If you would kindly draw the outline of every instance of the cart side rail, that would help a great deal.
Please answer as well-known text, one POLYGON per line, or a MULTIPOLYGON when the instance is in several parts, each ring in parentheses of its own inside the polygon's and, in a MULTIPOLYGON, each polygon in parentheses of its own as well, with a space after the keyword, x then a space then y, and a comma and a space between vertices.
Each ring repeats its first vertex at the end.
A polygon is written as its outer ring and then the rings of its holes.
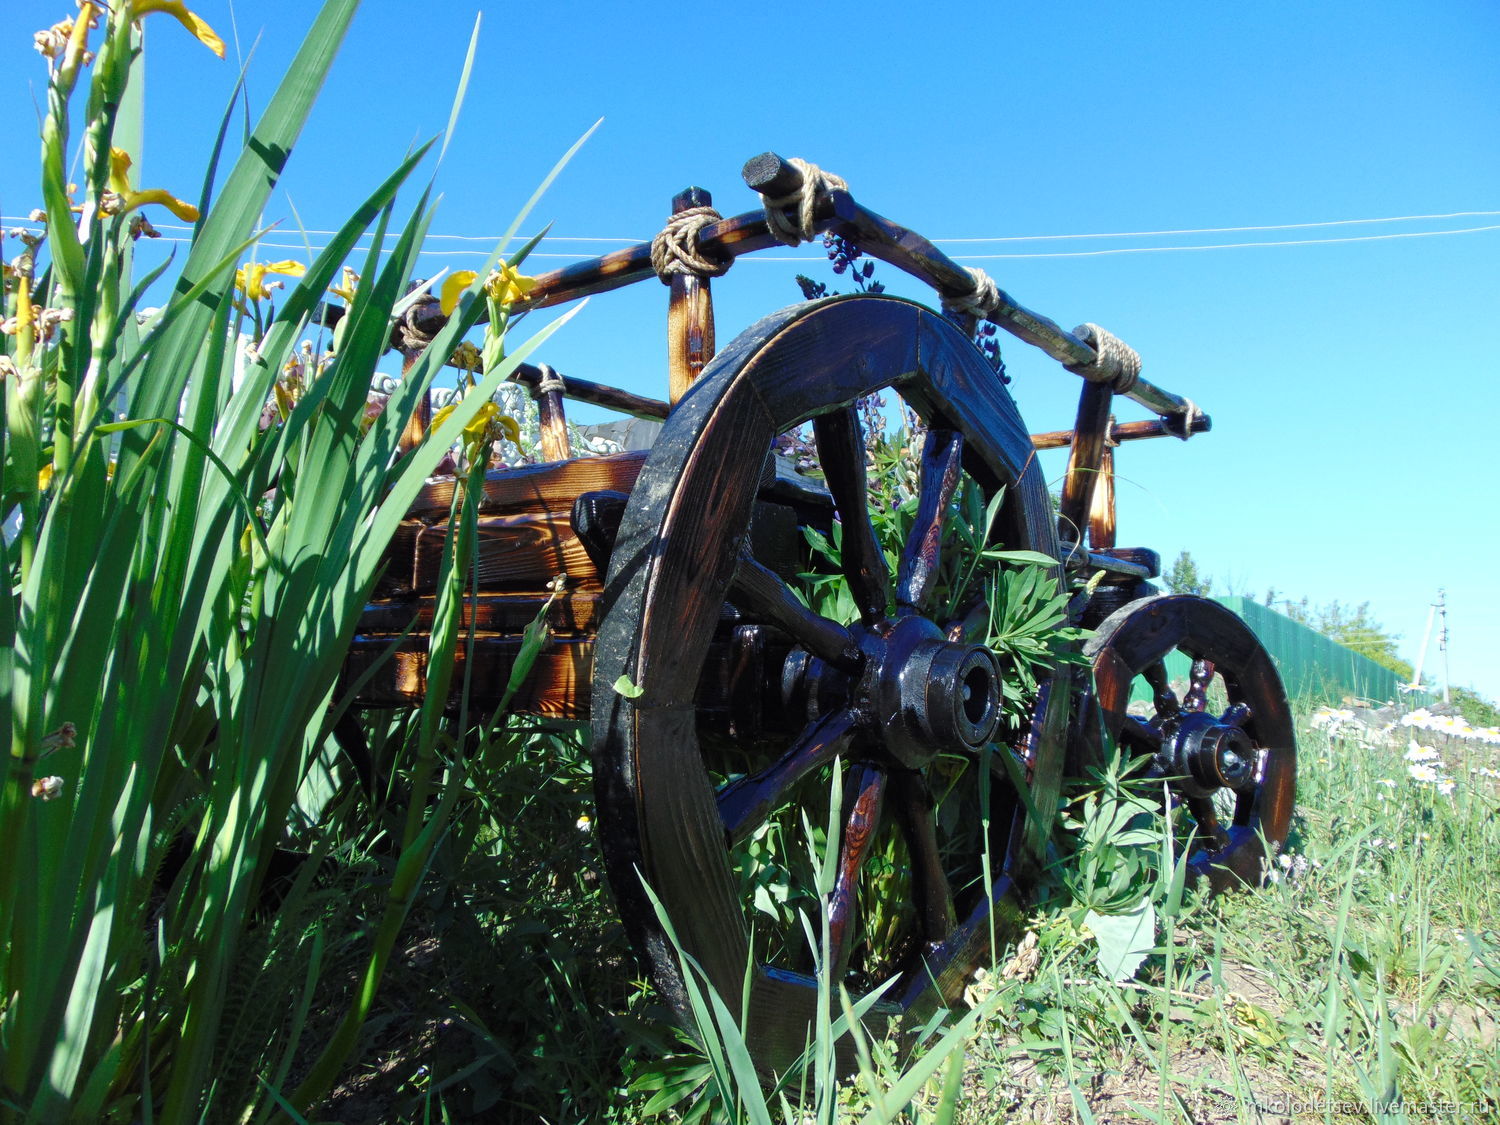
MULTIPOLYGON (((1115 393, 1133 400, 1162 418, 1160 428, 1130 436, 1140 437, 1170 434, 1183 438, 1210 428, 1209 419, 1190 398, 1170 392, 1139 376, 1137 365, 1121 372, 1120 352, 1135 354, 1092 324, 1071 332, 1020 303, 978 271, 961 266, 924 237, 859 204, 837 178, 822 175, 812 166, 765 152, 745 163, 744 182, 768 201, 768 211, 749 212, 705 224, 697 230, 696 248, 703 257, 728 264, 740 256, 787 244, 767 220, 770 210, 783 214, 778 226, 800 226, 804 238, 830 231, 854 242, 864 253, 900 269, 932 287, 949 313, 971 330, 982 319, 991 322, 1086 378, 1112 382, 1115 393), (804 169, 812 170, 812 187, 808 185, 804 169)), ((523 308, 548 307, 658 277, 652 262, 653 244, 643 242, 538 275, 523 308)), ((430 337, 446 320, 436 302, 412 310, 413 326, 430 337)), ((569 396, 587 400, 598 385, 578 381, 578 395, 569 387, 569 396)), ((654 415, 655 402, 644 410, 639 402, 625 412, 654 415)))

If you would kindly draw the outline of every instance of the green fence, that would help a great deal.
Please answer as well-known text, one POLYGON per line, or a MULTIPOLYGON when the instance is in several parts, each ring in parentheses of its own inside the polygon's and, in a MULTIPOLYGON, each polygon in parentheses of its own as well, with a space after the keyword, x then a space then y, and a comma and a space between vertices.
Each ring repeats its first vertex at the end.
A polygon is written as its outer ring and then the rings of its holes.
MULTIPOLYGON (((1315 631, 1259 603, 1240 597, 1213 598, 1243 619, 1271 655, 1281 675, 1288 697, 1295 700, 1337 701, 1347 696, 1378 702, 1397 700, 1400 676, 1315 631)), ((1187 681, 1190 669, 1188 658, 1174 651, 1166 662, 1170 680, 1187 681)), ((1150 700, 1150 691, 1138 678, 1131 699, 1150 700)))

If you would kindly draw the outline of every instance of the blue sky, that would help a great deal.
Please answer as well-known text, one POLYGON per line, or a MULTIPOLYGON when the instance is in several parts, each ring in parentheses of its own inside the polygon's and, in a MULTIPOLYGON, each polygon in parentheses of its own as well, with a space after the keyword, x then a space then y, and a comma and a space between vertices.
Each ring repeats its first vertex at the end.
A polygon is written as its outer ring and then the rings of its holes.
MULTIPOLYGON (((605 121, 538 210, 558 237, 646 239, 661 225, 673 193, 692 183, 708 188, 725 215, 756 206, 737 176, 742 161, 765 148, 804 157, 844 176, 860 201, 933 238, 968 239, 1263 226, 1500 210, 1500 7, 1487 0, 1335 3, 990 5, 830 4, 785 14, 749 6, 561 3, 486 9, 470 95, 436 184, 443 196, 435 234, 497 236, 558 155, 599 117, 605 121)), ((1414 658, 1432 596, 1447 588, 1453 681, 1500 697, 1500 614, 1490 571, 1500 550, 1494 429, 1500 418, 1498 231, 1361 241, 1331 240, 1500 226, 1496 214, 1291 230, 943 245, 963 263, 983 265, 1016 299, 1066 325, 1097 321, 1139 349, 1152 382, 1194 398, 1214 419, 1214 432, 1190 442, 1137 443, 1120 451, 1120 543, 1191 551, 1218 591, 1370 604, 1414 658), (1153 248, 1305 240, 1318 244, 1194 250, 1153 248)), ((413 143, 442 130, 477 8, 457 3, 414 5, 368 0, 268 215, 286 232, 331 229, 413 143)), ((256 43, 248 89, 260 107, 312 19, 314 4, 273 0, 239 6, 200 0, 195 9, 231 44, 222 63, 161 17, 153 17, 147 139, 138 182, 192 197, 241 55, 256 43)), ((546 355, 560 370, 658 395, 664 389, 664 290, 651 284, 593 299, 546 355)), ((73 5, 9 0, 0 7, 1 211, 8 220, 35 205, 34 104, 44 93, 44 70, 29 37, 73 5)), ((815 247, 743 260, 715 287, 721 340, 797 295, 796 271, 832 280, 815 247)), ((1078 380, 1006 337, 1015 396, 1034 431, 1070 426, 1078 380)), ((475 265, 487 243, 439 239, 430 267, 475 265)), ((553 243, 543 253, 596 253, 620 243, 553 243)))

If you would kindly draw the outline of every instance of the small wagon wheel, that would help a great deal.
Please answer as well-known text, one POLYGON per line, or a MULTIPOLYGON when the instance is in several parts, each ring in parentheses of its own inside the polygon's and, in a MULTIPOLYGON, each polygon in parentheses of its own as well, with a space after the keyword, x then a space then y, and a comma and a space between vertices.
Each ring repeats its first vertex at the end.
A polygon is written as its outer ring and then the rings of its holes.
MULTIPOLYGON (((965 637, 960 623, 935 620, 931 595, 942 528, 963 472, 987 495, 1006 489, 996 535, 1006 545, 1058 556, 1051 508, 1026 429, 987 361, 952 323, 920 306, 893 298, 859 295, 794 306, 761 320, 718 356, 675 409, 635 485, 615 543, 596 653, 592 701, 594 758, 601 841, 621 914, 659 989, 685 1022, 690 1018, 680 963, 642 881, 658 896, 677 940, 734 1012, 748 983, 747 1038, 762 1070, 784 1069, 803 1050, 820 1001, 815 981, 788 948, 806 947, 800 923, 786 922, 778 951, 760 942, 740 886, 736 851, 816 777, 829 778, 835 756, 845 763, 837 881, 826 901, 834 978, 857 991, 887 982, 879 1013, 905 1016, 957 995, 1024 891, 1044 829, 1028 823, 999 749, 990 752, 1000 712, 1000 668, 989 650, 965 637), (810 419, 841 526, 844 570, 860 619, 846 626, 805 609, 780 577, 747 555, 747 530, 772 441, 810 419), (781 674, 798 709, 785 737, 761 753, 758 764, 728 779, 708 767, 694 709, 701 673, 726 600, 749 616, 775 623, 792 642, 781 674), (894 389, 928 425, 916 521, 894 577, 870 527, 864 442, 853 403, 882 387, 894 389), (898 934, 875 935, 861 918, 881 852, 903 858, 897 882, 905 902, 898 934), (951 801, 953 777, 963 774, 984 798, 951 801), (984 802, 992 815, 988 835, 977 827, 984 802)), ((1040 809, 1055 808, 1066 691, 1055 692, 1045 738, 1031 738, 1018 758, 1040 809)))
POLYGON ((1273 661, 1244 622, 1219 603, 1189 595, 1161 595, 1129 604, 1103 621, 1083 651, 1092 660, 1098 713, 1104 728, 1128 753, 1151 756, 1149 771, 1168 780, 1176 804, 1184 806, 1193 826, 1189 869, 1216 893, 1230 887, 1259 885, 1267 862, 1286 841, 1295 799, 1296 744, 1290 709, 1273 661), (1170 684, 1165 659, 1175 650, 1191 660, 1188 683, 1179 691, 1170 684), (1140 683, 1150 695, 1150 717, 1129 713, 1132 686, 1140 683))

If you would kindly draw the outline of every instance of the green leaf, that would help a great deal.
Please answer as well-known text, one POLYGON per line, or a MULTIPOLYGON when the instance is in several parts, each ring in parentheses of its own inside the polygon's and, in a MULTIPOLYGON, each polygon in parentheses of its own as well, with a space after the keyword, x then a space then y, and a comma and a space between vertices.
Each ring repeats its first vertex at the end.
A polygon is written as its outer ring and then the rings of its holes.
POLYGON ((1031 564, 1051 568, 1057 566, 1057 560, 1049 556, 1039 552, 1027 550, 990 550, 985 552, 986 557, 1001 561, 1022 564, 1031 564))
POLYGON ((1154 907, 1148 898, 1143 898, 1135 910, 1127 913, 1106 915, 1090 909, 1084 918, 1083 927, 1093 934, 1097 943, 1096 959, 1101 974, 1110 981, 1123 981, 1132 977, 1155 945, 1156 917, 1154 907))
POLYGON ((627 699, 639 698, 644 692, 644 688, 635 684, 628 675, 622 674, 615 682, 613 687, 616 692, 627 699))
POLYGON ((451 141, 463 103, 471 75, 477 48, 482 17, 482 13, 476 13, 466 55, 451 108, 448 122, 443 134, 443 143, 438 156, 438 162, 441 163, 451 141))

